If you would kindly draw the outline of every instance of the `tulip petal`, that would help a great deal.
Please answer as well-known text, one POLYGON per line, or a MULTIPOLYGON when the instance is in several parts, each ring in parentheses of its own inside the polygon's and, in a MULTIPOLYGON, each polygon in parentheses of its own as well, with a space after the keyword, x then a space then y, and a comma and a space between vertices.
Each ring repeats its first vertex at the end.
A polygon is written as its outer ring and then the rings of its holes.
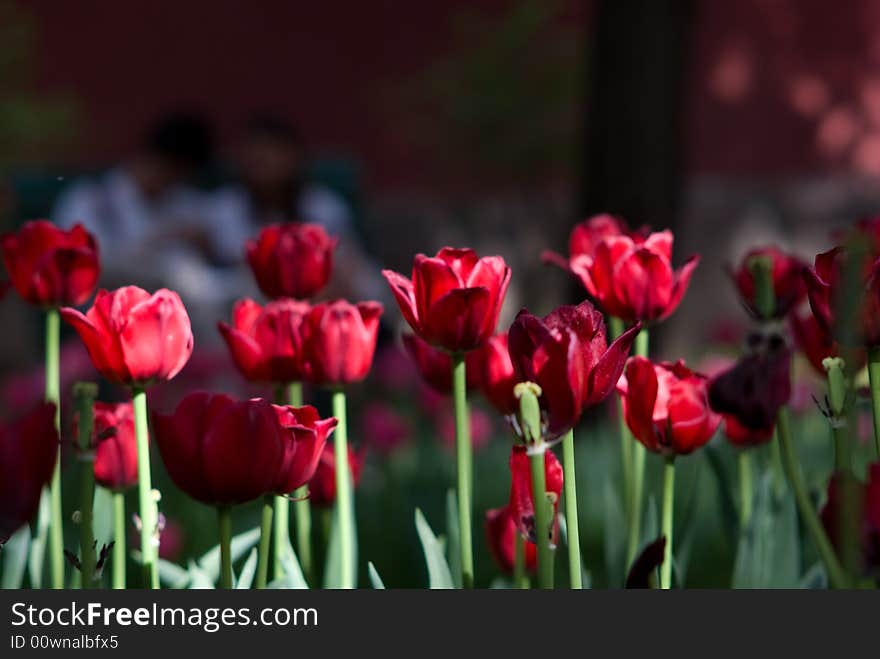
POLYGON ((259 344, 244 333, 235 329, 223 322, 218 322, 218 329, 226 343, 235 365, 245 378, 250 381, 268 381, 271 376, 266 366, 263 353, 259 344))
POLYGON ((583 405, 590 407, 599 403, 612 393, 625 367, 627 359, 634 341, 642 326, 638 324, 628 329, 609 345, 605 352, 601 355, 589 375, 589 382, 586 390, 587 397, 583 405))
POLYGON ((401 312, 407 322, 410 326, 417 334, 421 334, 421 327, 416 306, 415 295, 412 281, 396 272, 389 270, 383 270, 382 275, 386 280, 397 302, 401 312))
POLYGON ((671 296, 665 309, 658 320, 664 320, 676 310, 688 288, 690 280, 694 270, 700 262, 700 255, 694 255, 685 262, 674 274, 674 283, 671 296))
POLYGON ((425 339, 450 351, 467 351, 479 347, 488 336, 485 327, 486 317, 489 313, 492 301, 488 290, 484 288, 458 288, 452 290, 436 301, 427 313, 424 328, 425 339))

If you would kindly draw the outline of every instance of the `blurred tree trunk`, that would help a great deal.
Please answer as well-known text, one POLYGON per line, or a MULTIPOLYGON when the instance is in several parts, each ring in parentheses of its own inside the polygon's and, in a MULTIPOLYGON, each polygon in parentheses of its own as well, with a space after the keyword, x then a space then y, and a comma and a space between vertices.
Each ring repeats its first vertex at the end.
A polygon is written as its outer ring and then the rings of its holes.
POLYGON ((647 223, 657 228, 673 227, 678 209, 682 182, 683 140, 683 119, 686 67, 693 13, 693 0, 597 0, 593 36, 587 39, 587 100, 579 207, 584 215, 605 211, 622 215, 633 225, 647 223))

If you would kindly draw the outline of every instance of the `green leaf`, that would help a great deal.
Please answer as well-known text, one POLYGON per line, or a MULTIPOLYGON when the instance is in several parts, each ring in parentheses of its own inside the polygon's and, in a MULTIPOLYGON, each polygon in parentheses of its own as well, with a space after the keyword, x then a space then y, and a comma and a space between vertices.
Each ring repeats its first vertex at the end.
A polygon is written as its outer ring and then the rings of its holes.
POLYGON ((374 589, 385 589, 385 585, 372 562, 368 562, 368 573, 370 581, 374 589))
POLYGON ((283 552, 281 557, 282 569, 284 576, 271 582, 267 587, 271 589, 308 589, 309 587, 302 572, 301 567, 291 545, 288 542, 287 551, 283 552))
POLYGON ((42 580, 44 568, 44 561, 50 518, 50 504, 48 488, 44 488, 40 501, 35 532, 31 540, 28 561, 28 570, 31 588, 38 589, 42 587, 42 580))
MULTIPOLYGON (((231 559, 233 563, 240 559, 246 552, 254 546, 259 539, 260 535, 260 528, 255 528, 244 532, 232 538, 230 543, 231 555, 231 559)), ((210 580, 212 584, 219 580, 220 570, 220 545, 218 543, 198 560, 198 566, 201 572, 210 580)))
POLYGON ((461 566, 460 545, 460 532, 458 524, 458 507, 456 491, 450 488, 447 492, 446 503, 446 522, 448 538, 447 549, 446 553, 449 565, 457 588, 461 588, 463 583, 461 566))
POLYGON ((214 589, 214 584, 217 578, 213 578, 197 563, 191 560, 188 565, 189 585, 189 589, 214 589))
POLYGON ((236 589, 250 589, 253 582, 256 571, 258 558, 258 552, 256 548, 253 548, 250 553, 241 571, 236 585, 236 589))
POLYGON ((172 562, 159 558, 157 564, 157 569, 160 581, 173 589, 182 589, 187 587, 190 581, 191 577, 190 573, 185 569, 172 562))
POLYGON ((820 561, 813 565, 804 575, 800 581, 799 588, 804 589, 813 589, 822 590, 827 588, 827 575, 824 566, 820 561))
POLYGON ((30 543, 30 528, 26 524, 14 533, 0 550, 0 557, 2 557, 2 581, 0 585, 4 590, 21 588, 27 566, 28 550, 30 543))
POLYGON ((415 511, 415 524, 423 549, 429 574, 429 589, 452 589, 456 587, 444 554, 442 543, 440 543, 421 512, 417 507, 415 511))

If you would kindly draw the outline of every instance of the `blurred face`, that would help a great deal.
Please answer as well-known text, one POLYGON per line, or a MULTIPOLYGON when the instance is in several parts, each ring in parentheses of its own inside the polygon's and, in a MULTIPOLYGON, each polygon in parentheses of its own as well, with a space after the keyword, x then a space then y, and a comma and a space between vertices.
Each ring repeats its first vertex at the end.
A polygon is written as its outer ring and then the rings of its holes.
POLYGON ((300 164, 300 158, 297 148, 292 144, 283 140, 264 137, 251 137, 243 145, 240 164, 243 178, 251 187, 262 192, 269 192, 285 189, 298 175, 300 164))

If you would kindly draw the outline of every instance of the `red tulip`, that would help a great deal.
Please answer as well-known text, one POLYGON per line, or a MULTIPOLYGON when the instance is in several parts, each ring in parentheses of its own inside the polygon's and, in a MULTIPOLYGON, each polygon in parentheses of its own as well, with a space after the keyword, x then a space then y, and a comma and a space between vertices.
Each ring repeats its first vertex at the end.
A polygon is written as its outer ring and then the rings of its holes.
POLYGON ((445 247, 434 258, 420 254, 415 257, 411 280, 393 271, 384 270, 383 275, 388 282, 404 317, 417 335, 432 345, 453 352, 464 352, 478 348, 494 333, 510 277, 510 269, 500 256, 478 258, 474 250, 445 247))
MULTIPOLYGON (((100 485, 111 490, 122 491, 136 484, 138 479, 137 450, 133 406, 131 402, 119 403, 96 402, 93 406, 94 422, 90 444, 95 453, 93 466, 95 481, 100 485)), ((79 434, 77 428, 78 414, 74 418, 74 442, 78 441, 79 434)))
MULTIPOLYGON (((511 486, 509 506, 510 513, 519 532, 531 543, 536 543, 534 499, 529 457, 524 446, 513 446, 509 463, 511 474, 511 486)), ((555 545, 558 532, 557 512, 563 484, 563 468, 551 450, 545 450, 544 455, 546 492, 555 494, 553 505, 553 535, 551 542, 555 545)))
POLYGON ((599 242, 608 237, 627 235, 633 237, 644 236, 646 232, 642 230, 634 232, 629 231, 625 221, 620 217, 609 214, 599 214, 591 217, 575 226, 570 235, 568 248, 569 252, 568 258, 551 250, 545 250, 541 256, 545 263, 554 264, 570 272, 570 264, 572 260, 579 256, 585 255, 593 257, 599 242))
MULTIPOLYGON (((448 352, 433 347, 414 334, 404 334, 401 338, 407 353, 415 364, 423 380, 439 393, 448 394, 452 392, 452 359, 448 352)), ((471 351, 466 354, 466 374, 467 388, 471 389, 480 386, 480 374, 478 356, 478 351, 471 351)))
MULTIPOLYGON (((857 482, 858 514, 861 520, 859 527, 860 536, 859 540, 864 572, 876 574, 880 567, 880 461, 869 465, 867 483, 857 482)), ((841 547, 841 520, 839 516, 842 500, 840 473, 835 473, 828 481, 826 502, 820 514, 824 526, 833 544, 839 551, 841 547)))
POLYGON ((16 421, 0 426, 0 545, 6 542, 15 531, 34 517, 38 508, 43 487, 50 479, 54 469, 59 441, 58 433, 55 427, 55 406, 51 403, 42 403, 32 411, 16 421))
MULTIPOLYGON (((489 550, 500 569, 508 575, 513 574, 515 562, 515 547, 517 528, 509 506, 486 511, 486 531, 489 550)), ((524 549, 525 568, 531 572, 535 572, 537 565, 537 551, 535 543, 525 542, 524 549)))
POLYGON ((304 359, 306 376, 311 383, 326 386, 338 386, 360 381, 366 377, 371 367, 376 345, 380 317, 384 309, 379 302, 362 302, 355 305, 343 300, 338 300, 313 306, 305 318, 303 326, 304 359))
POLYGON ((177 293, 162 288, 152 295, 136 286, 126 286, 110 292, 103 290, 99 291, 93 305, 85 315, 75 309, 67 307, 61 309, 61 315, 78 333, 86 347, 96 369, 107 379, 118 384, 140 386, 171 379, 182 369, 189 359, 193 349, 193 338, 188 315, 177 293))
POLYGON ((12 283, 21 297, 29 303, 45 307, 83 304, 94 292, 100 272, 97 244, 93 236, 78 223, 69 231, 64 231, 45 219, 25 223, 17 233, 6 233, 0 239, 3 258, 12 283))
POLYGON ((261 291, 269 298, 291 297, 301 299, 310 298, 326 286, 332 272, 334 250, 338 239, 330 238, 320 224, 286 223, 267 226, 261 231, 256 240, 248 241, 246 247, 247 258, 261 291))
POLYGON ((511 327, 508 336, 509 353, 514 369, 516 382, 530 381, 539 385, 543 391, 539 399, 545 418, 548 440, 557 437, 573 427, 578 421, 583 410, 602 402, 613 390, 621 374, 632 343, 640 328, 636 326, 629 329, 609 346, 606 341, 606 333, 602 314, 587 301, 577 306, 562 306, 541 319, 525 311, 520 312, 511 327))
POLYGON ((313 475, 328 437, 336 425, 336 418, 320 419, 314 407, 277 406, 261 399, 238 401, 226 395, 197 392, 184 397, 172 415, 153 414, 155 439, 169 475, 178 487, 190 496, 206 504, 233 504, 246 502, 270 493, 285 495, 306 483, 313 475))
POLYGON ((520 406, 514 394, 514 388, 518 381, 508 348, 508 334, 497 334, 489 339, 485 345, 479 350, 469 354, 474 354, 478 362, 478 377, 482 391, 486 398, 495 409, 504 416, 515 414, 520 406))
POLYGON ((699 256, 690 257, 680 269, 673 270, 671 263, 673 237, 670 231, 651 233, 648 237, 623 235, 607 237, 599 242, 593 255, 583 254, 571 259, 571 270, 577 275, 588 292, 607 314, 620 318, 627 322, 641 321, 650 322, 666 319, 677 307, 686 291, 693 271, 699 261, 699 256))
POLYGON ((736 286, 741 300, 752 315, 759 316, 759 312, 755 305, 755 287, 750 264, 754 258, 767 258, 772 264, 771 270, 775 305, 772 318, 778 319, 784 317, 806 297, 806 291, 802 273, 806 264, 796 257, 788 254, 774 246, 767 246, 749 251, 742 260, 738 268, 729 272, 736 286))
POLYGON ((618 384, 626 423, 635 438, 651 451, 671 456, 688 454, 707 443, 719 425, 720 419, 709 407, 706 377, 688 369, 684 362, 654 364, 646 358, 638 356, 627 361, 625 376, 618 384))
POLYGON ((752 429, 742 424, 734 414, 723 415, 724 425, 724 433, 730 444, 737 447, 746 448, 763 444, 768 442, 772 439, 775 426, 775 423, 765 428, 756 429, 752 429))
POLYGON ((855 340, 857 344, 869 347, 880 346, 880 258, 871 257, 859 265, 860 274, 859 289, 844 293, 857 296, 855 304, 855 317, 839 322, 835 316, 842 301, 843 285, 842 279, 849 255, 845 248, 837 247, 829 251, 817 255, 813 266, 805 269, 804 274, 810 305, 814 315, 822 330, 838 340, 855 340), (843 335, 842 326, 849 326, 855 324, 854 336, 848 337, 843 335))
POLYGON ((218 323, 218 327, 240 372, 248 381, 282 383, 301 381, 304 376, 302 334, 302 323, 310 308, 308 303, 286 298, 270 302, 263 307, 247 297, 237 302, 233 310, 233 324, 218 323))
MULTIPOLYGON (((323 508, 331 507, 336 500, 335 450, 333 444, 327 443, 324 447, 316 470, 308 485, 309 499, 315 506, 323 508)), ((364 451, 355 452, 349 445, 348 450, 348 458, 352 487, 356 488, 359 482, 364 460, 364 451)))
MULTIPOLYGON (((823 360, 828 357, 836 357, 841 355, 840 347, 830 334, 826 332, 811 313, 801 314, 793 312, 788 317, 791 334, 798 348, 819 376, 825 379, 826 373, 823 364, 823 360)), ((850 352, 850 358, 856 357, 857 362, 854 366, 854 373, 864 366, 868 356, 864 350, 855 350, 850 352)))

